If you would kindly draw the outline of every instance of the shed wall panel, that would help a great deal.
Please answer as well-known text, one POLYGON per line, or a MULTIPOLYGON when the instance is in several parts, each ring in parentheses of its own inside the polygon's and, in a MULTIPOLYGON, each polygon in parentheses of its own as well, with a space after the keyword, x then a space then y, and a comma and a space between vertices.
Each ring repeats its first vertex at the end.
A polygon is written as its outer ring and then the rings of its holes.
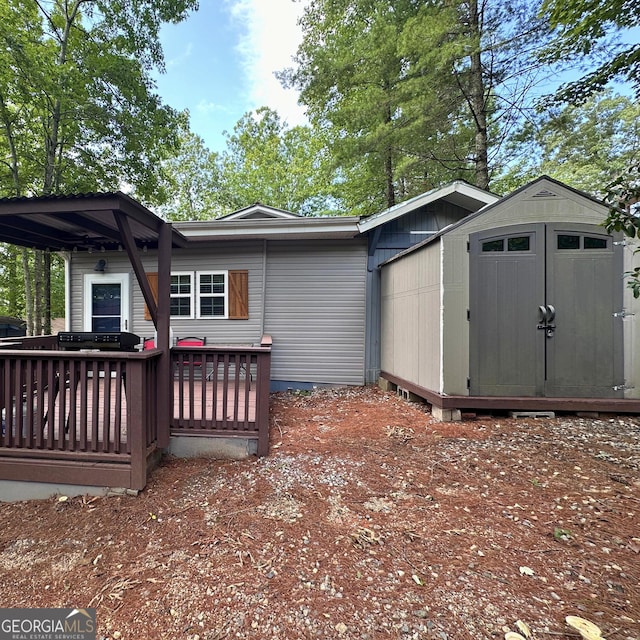
POLYGON ((435 243, 425 250, 412 254, 406 258, 382 268, 382 370, 437 392, 440 387, 440 255, 439 244, 435 243))

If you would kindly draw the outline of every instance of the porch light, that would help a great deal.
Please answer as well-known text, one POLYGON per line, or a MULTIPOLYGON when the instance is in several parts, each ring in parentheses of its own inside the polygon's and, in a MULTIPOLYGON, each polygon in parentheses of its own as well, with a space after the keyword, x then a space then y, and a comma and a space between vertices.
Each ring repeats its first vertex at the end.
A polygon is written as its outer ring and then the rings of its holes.
POLYGON ((94 271, 99 272, 103 272, 106 270, 107 266, 107 262, 105 259, 102 259, 98 260, 94 268, 94 271))

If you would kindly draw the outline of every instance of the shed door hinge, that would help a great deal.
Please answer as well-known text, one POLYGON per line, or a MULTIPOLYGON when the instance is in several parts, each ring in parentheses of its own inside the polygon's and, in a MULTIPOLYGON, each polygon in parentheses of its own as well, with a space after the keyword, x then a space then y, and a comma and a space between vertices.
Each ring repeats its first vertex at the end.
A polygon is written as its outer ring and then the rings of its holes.
POLYGON ((467 240, 466 247, 467 252, 471 251, 470 250, 470 242, 468 241, 467 240))
POLYGON ((467 389, 470 389, 470 377, 467 377, 467 389))
POLYGON ((466 315, 468 322, 470 319, 470 309, 467 309, 466 311, 466 315))

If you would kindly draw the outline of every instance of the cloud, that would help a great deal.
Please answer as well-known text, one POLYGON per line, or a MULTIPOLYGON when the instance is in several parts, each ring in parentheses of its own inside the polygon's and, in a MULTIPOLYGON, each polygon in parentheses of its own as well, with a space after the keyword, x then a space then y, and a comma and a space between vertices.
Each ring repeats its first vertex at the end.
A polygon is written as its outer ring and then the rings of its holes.
POLYGON ((225 113, 229 113, 230 109, 226 106, 222 104, 202 99, 196 104, 195 109, 197 112, 204 115, 209 114, 222 112, 225 113))
POLYGON ((166 60, 165 64, 167 69, 179 67, 186 61, 191 57, 193 49, 193 43, 189 42, 186 47, 179 55, 175 56, 170 59, 166 60))
POLYGON ((273 74, 293 65, 293 57, 302 38, 302 34, 297 22, 302 13, 305 2, 290 0, 228 0, 227 4, 233 17, 242 28, 237 48, 248 86, 248 99, 253 110, 261 106, 271 107, 291 126, 305 123, 304 109, 297 104, 298 93, 293 90, 285 90, 273 74))

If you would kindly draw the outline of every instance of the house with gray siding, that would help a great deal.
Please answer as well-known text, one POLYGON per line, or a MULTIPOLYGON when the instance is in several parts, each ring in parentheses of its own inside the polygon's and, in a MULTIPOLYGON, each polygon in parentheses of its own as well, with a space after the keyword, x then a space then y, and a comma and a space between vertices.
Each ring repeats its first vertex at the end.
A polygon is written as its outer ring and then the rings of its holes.
MULTIPOLYGON (((208 344, 258 344, 264 334, 272 339, 271 389, 311 388, 316 385, 356 385, 377 381, 380 365, 380 282, 378 265, 383 261, 497 199, 497 197, 459 180, 369 217, 305 217, 257 203, 217 220, 173 223, 173 227, 184 239, 184 246, 173 249, 171 273, 171 331, 174 342, 179 337, 195 336, 205 338, 208 344)), ((67 293, 66 331, 128 331, 145 338, 153 338, 154 326, 125 252, 103 251, 97 246, 94 252, 66 253, 67 293), (113 300, 111 312, 107 302, 113 300)), ((140 254, 152 290, 157 291, 156 256, 152 247, 140 254)))

